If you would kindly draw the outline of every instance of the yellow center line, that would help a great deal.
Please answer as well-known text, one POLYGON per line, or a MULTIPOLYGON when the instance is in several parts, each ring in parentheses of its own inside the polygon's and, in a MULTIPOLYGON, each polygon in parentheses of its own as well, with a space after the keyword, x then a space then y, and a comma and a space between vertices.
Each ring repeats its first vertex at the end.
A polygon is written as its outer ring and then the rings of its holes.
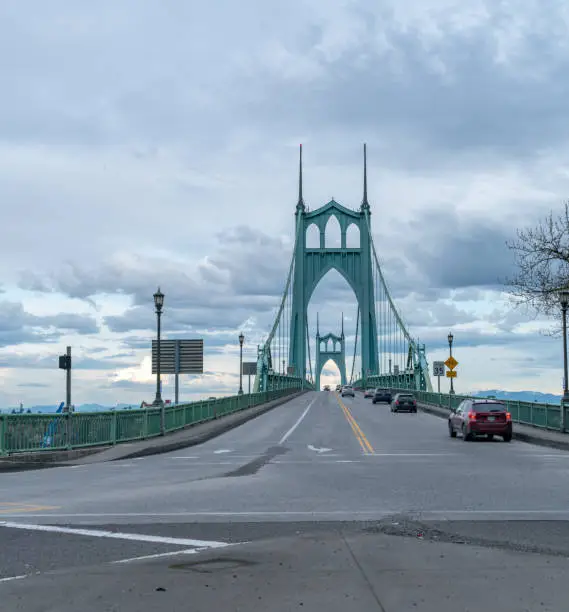
POLYGON ((374 454, 374 450, 370 443, 353 416, 351 412, 343 402, 338 394, 336 394, 337 399, 339 404, 343 411, 345 416, 353 431, 364 452, 365 453, 374 454))
POLYGON ((354 423, 350 418, 350 416, 344 406, 342 406, 343 413, 346 419, 350 425, 356 438, 360 444, 364 453, 367 453, 367 449, 363 440, 354 423))
POLYGON ((347 406, 345 406, 346 411, 348 415, 353 423, 353 425, 359 433, 366 447, 368 452, 373 454, 374 450, 369 441, 363 432, 347 406))

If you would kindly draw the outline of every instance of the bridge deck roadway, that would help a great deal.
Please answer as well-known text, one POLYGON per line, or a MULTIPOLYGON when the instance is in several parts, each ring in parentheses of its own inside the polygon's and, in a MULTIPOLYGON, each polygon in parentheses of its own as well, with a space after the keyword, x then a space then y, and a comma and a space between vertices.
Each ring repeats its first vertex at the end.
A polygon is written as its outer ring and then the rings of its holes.
POLYGON ((360 396, 339 400, 334 393, 308 393, 202 445, 157 456, 0 475, 0 585, 0 600, 7 610, 101 610, 140 611, 157 609, 192 610, 397 610, 449 611, 463 610, 566 610, 569 594, 569 453, 514 441, 507 445, 501 441, 465 443, 448 437, 445 421, 427 414, 391 414, 387 405, 374 405, 360 396))

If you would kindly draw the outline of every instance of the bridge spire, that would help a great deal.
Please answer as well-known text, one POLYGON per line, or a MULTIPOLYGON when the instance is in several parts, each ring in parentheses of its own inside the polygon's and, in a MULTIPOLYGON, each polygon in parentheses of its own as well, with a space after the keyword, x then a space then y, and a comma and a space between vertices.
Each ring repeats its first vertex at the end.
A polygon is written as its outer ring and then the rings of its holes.
POLYGON ((319 330, 319 314, 317 311, 317 331, 316 335, 318 339, 320 337, 319 330))
POLYGON ((305 212, 305 206, 303 198, 303 185, 302 162, 302 144, 300 144, 299 149, 299 187, 298 202, 296 208, 298 212, 305 212))
POLYGON ((369 205, 367 194, 367 147, 365 142, 363 146, 364 162, 364 168, 363 191, 363 198, 361 208, 363 210, 369 210, 370 206, 369 205))
POLYGON ((341 320, 341 337, 343 340, 344 336, 344 322, 343 313, 342 311, 341 320))

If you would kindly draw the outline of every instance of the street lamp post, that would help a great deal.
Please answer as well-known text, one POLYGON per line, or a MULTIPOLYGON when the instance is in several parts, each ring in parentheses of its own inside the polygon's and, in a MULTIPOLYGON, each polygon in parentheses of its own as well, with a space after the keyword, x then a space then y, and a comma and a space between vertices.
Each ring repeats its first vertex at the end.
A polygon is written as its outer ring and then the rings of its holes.
POLYGON ((165 407, 161 395, 161 346, 160 342, 161 324, 161 317, 164 300, 164 295, 158 287, 157 292, 153 295, 156 315, 157 315, 157 344, 156 353, 157 359, 156 372, 157 376, 156 381, 156 396, 153 405, 157 406, 161 408, 161 435, 165 435, 165 414, 164 409, 165 407))
POLYGON ((564 379, 563 382, 563 395, 561 403, 560 431, 565 432, 565 414, 566 406, 569 405, 569 391, 568 368, 567 341, 567 311, 569 303, 569 290, 564 289, 559 292, 559 297, 562 310, 563 338, 564 379))
POLYGON ((242 332, 241 332, 239 336, 240 352, 240 381, 238 395, 242 395, 243 393, 242 380, 242 356, 243 350, 244 336, 242 332))
MULTIPOLYGON (((454 337, 451 331, 448 335, 449 353, 450 357, 452 357, 452 346, 454 337)), ((450 381, 450 394, 452 395, 455 393, 453 383, 453 379, 451 376, 450 381)))

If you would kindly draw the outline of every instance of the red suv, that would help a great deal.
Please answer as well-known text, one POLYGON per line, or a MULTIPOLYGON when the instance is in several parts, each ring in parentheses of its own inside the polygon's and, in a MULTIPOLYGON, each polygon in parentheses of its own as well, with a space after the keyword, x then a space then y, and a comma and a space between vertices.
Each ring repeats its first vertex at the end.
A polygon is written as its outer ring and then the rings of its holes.
POLYGON ((498 400, 484 399, 477 400, 467 399, 462 402, 457 409, 452 411, 448 419, 448 428, 450 437, 456 437, 457 432, 461 432, 465 441, 471 440, 478 435, 486 435, 490 440, 495 435, 501 436, 505 442, 510 442, 512 438, 512 423, 511 416, 504 403, 498 400))

